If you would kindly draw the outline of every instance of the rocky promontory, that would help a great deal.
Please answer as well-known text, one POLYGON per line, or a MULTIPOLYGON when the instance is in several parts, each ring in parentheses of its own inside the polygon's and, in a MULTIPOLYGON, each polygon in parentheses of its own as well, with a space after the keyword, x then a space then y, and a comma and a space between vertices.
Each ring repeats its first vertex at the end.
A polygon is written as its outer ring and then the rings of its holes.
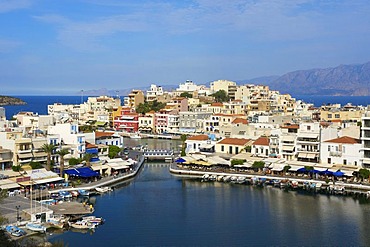
POLYGON ((20 99, 15 97, 7 96, 0 96, 0 106, 13 105, 23 105, 27 104, 27 103, 20 99))

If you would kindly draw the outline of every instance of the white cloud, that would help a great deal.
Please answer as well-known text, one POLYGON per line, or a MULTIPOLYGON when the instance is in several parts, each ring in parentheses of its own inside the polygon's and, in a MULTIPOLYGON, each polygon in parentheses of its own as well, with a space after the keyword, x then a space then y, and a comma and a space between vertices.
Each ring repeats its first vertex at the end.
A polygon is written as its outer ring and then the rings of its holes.
POLYGON ((25 8, 29 7, 32 3, 30 0, 0 0, 0 13, 5 12, 13 11, 13 10, 25 8))

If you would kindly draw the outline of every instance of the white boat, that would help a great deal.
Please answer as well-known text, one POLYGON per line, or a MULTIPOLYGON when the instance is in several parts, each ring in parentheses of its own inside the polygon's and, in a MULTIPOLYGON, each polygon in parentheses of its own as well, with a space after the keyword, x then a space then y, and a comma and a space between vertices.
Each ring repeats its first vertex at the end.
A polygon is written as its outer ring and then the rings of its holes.
POLYGON ((139 133, 135 133, 132 135, 130 135, 130 138, 135 139, 141 139, 141 137, 139 133))
POLYGON ((10 234, 13 236, 19 237, 27 234, 26 233, 25 231, 21 229, 16 226, 9 225, 5 227, 5 230, 10 234))
POLYGON ((46 227, 38 223, 27 223, 26 226, 26 228, 32 231, 39 232, 46 232, 46 227))
POLYGON ((47 223, 50 224, 51 227, 57 228, 61 229, 65 227, 63 226, 66 225, 62 222, 58 220, 54 219, 49 219, 47 223))
POLYGON ((241 184, 245 182, 245 177, 239 176, 238 178, 237 176, 237 181, 236 182, 240 184, 241 184))
POLYGON ((109 187, 98 187, 94 189, 96 190, 96 191, 100 193, 105 193, 113 190, 109 187))
POLYGON ((99 225, 103 224, 105 220, 101 217, 91 216, 86 216, 81 219, 84 221, 86 221, 92 224, 99 225))
POLYGON ((95 228, 95 224, 89 223, 88 221, 82 220, 81 221, 73 222, 69 222, 69 226, 74 228, 81 229, 93 229, 95 228))

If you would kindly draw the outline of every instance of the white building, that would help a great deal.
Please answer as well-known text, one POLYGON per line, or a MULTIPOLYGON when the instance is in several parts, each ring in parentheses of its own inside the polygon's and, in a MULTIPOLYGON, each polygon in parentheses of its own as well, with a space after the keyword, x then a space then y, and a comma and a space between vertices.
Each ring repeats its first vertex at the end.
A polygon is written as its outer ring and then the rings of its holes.
POLYGON ((364 114, 362 118, 361 137, 362 148, 361 152, 362 160, 362 166, 365 168, 370 168, 370 107, 368 107, 368 111, 364 114))
POLYGON ((70 147, 72 156, 77 158, 81 158, 84 156, 86 147, 85 146, 85 134, 83 133, 79 133, 77 124, 73 124, 67 123, 65 124, 57 124, 54 126, 49 126, 48 133, 53 136, 57 138, 58 140, 54 139, 55 143, 60 143, 63 145, 67 145, 70 147))
POLYGON ((156 100, 158 100, 158 96, 164 95, 163 94, 163 88, 160 86, 154 85, 156 84, 151 84, 150 88, 151 89, 146 92, 146 99, 148 102, 156 100))
POLYGON ((359 155, 361 148, 361 144, 360 140, 350 137, 345 136, 334 139, 322 142, 321 145, 320 155, 321 159, 321 163, 333 164, 337 164, 345 166, 360 166, 360 155, 359 155))

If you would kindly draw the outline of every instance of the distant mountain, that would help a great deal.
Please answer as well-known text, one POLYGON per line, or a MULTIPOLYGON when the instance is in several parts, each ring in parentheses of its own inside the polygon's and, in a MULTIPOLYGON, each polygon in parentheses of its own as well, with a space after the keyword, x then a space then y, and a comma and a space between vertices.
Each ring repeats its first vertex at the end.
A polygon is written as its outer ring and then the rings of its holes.
POLYGON ((278 79, 281 76, 275 75, 271 76, 267 76, 259 77, 251 79, 245 80, 240 80, 234 81, 239 85, 250 84, 254 84, 265 85, 270 83, 278 79))
POLYGON ((294 95, 332 95, 365 96, 370 95, 370 61, 364 64, 342 65, 332 68, 319 69, 301 70, 288 73, 283 75, 276 79, 266 83, 273 90, 277 90, 283 93, 288 93, 294 95))
POLYGON ((23 105, 27 104, 27 103, 20 99, 15 97, 7 96, 0 96, 0 106, 13 105, 23 105))

